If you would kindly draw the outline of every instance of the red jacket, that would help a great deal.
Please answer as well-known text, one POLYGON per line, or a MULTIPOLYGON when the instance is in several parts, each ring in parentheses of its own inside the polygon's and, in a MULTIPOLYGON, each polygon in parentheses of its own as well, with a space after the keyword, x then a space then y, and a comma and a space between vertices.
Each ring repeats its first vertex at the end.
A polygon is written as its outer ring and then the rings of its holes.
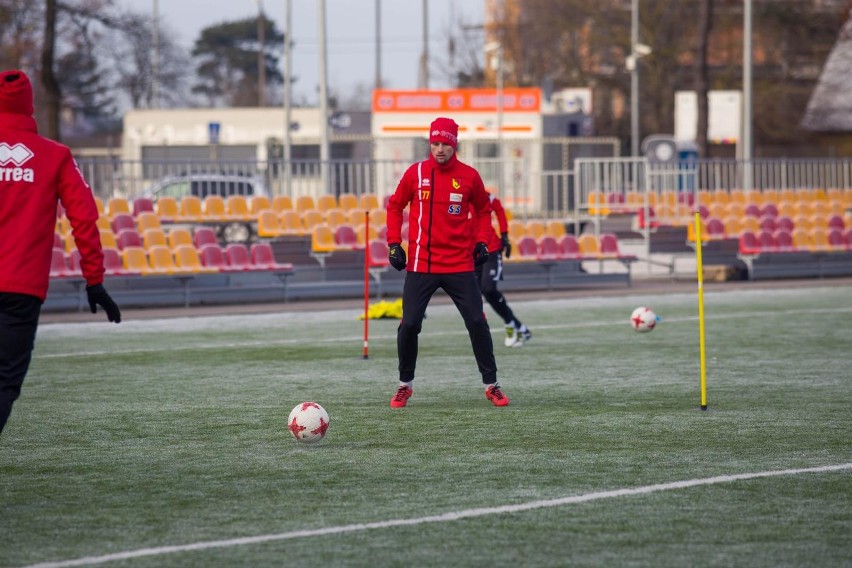
POLYGON ((37 297, 43 301, 47 294, 58 203, 61 202, 71 223, 73 233, 81 258, 81 267, 88 285, 102 284, 104 269, 99 230, 97 226, 98 212, 92 193, 67 147, 38 135, 35 120, 20 113, 0 113, 0 292, 20 293, 37 297))
POLYGON ((493 230, 493 225, 489 240, 485 242, 488 246, 489 253, 495 253, 502 250, 502 240, 501 235, 508 232, 508 223, 505 211, 498 197, 490 195, 491 205, 498 222, 499 234, 493 230))
POLYGON ((389 244, 402 242, 401 234, 404 209, 409 205, 409 241, 407 270, 412 272, 445 273, 473 271, 473 250, 476 242, 488 243, 493 230, 490 224, 492 210, 487 192, 480 176, 474 168, 461 162, 454 155, 444 164, 437 163, 432 156, 409 167, 403 175, 387 206, 387 240, 389 244))

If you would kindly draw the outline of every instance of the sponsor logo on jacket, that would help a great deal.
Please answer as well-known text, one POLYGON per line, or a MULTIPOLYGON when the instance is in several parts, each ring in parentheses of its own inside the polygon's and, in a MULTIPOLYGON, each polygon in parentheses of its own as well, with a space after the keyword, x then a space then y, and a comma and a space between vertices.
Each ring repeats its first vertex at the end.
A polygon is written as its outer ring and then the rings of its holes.
POLYGON ((34 156, 33 152, 23 144, 19 143, 11 146, 3 141, 0 145, 0 181, 21 181, 34 182, 34 171, 30 168, 25 168, 21 167, 34 156), (16 167, 6 167, 12 164, 16 167))

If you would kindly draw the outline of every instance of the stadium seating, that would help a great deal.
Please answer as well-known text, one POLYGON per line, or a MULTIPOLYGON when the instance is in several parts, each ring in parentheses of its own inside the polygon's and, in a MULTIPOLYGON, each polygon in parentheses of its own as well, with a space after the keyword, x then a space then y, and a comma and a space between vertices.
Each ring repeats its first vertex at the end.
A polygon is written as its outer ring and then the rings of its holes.
POLYGON ((225 253, 218 244, 206 244, 198 249, 199 258, 203 266, 216 269, 220 272, 225 272, 233 270, 228 263, 225 253))
POLYGON ((348 224, 348 214, 343 209, 336 207, 325 210, 325 222, 332 227, 337 227, 341 225, 348 224))
MULTIPOLYGON (((114 232, 110 229, 99 229, 100 239, 102 248, 119 248, 117 238, 114 232)), ((69 235, 65 240, 65 248, 68 253, 76 248, 76 243, 73 237, 69 235)))
POLYGON ((203 200, 203 212, 204 220, 214 222, 231 220, 230 216, 227 212, 224 198, 218 195, 211 195, 206 196, 203 200))
POLYGON ((179 220, 181 216, 179 203, 174 197, 162 196, 157 199, 155 203, 155 212, 160 219, 161 223, 166 223, 175 222, 179 220))
POLYGON ((289 272, 293 270, 293 265, 289 263, 281 263, 276 260, 271 246, 267 243, 253 243, 250 248, 250 260, 255 270, 261 270, 284 271, 289 272))
POLYGON ((345 224, 334 228, 334 239, 336 247, 336 250, 351 250, 359 248, 358 237, 353 227, 347 224, 345 224))
POLYGON ((137 227, 135 219, 128 213, 119 213, 111 218, 111 227, 114 233, 118 234, 123 230, 130 229, 136 231, 137 227))
POLYGON ((308 232, 303 224, 301 214, 295 210, 284 210, 279 216, 281 227, 285 234, 292 235, 303 235, 308 234, 308 232))
POLYGON ((60 248, 53 248, 49 273, 51 278, 68 278, 75 275, 73 271, 69 267, 66 255, 64 250, 60 248))
POLYGON ((168 246, 174 251, 180 246, 190 246, 195 248, 193 236, 189 228, 183 227, 173 227, 168 234, 168 246))
POLYGON ((328 253, 332 252, 338 248, 335 239, 333 230, 327 225, 323 223, 314 226, 311 230, 311 250, 315 253, 328 253))
POLYGON ((155 228, 160 229, 162 226, 160 219, 156 214, 150 211, 145 211, 136 215, 136 228, 139 233, 142 234, 148 229, 155 228))
POLYGON ((249 201, 249 213, 251 217, 255 217, 262 211, 271 210, 272 206, 271 202, 269 198, 265 196, 252 196, 249 201))
POLYGON ((126 229, 121 231, 116 235, 117 239, 116 247, 121 250, 122 250, 128 247, 143 247, 144 245, 141 237, 135 229, 126 229))
POLYGON ((114 218, 118 215, 122 214, 127 215, 132 217, 132 209, 127 199, 119 197, 113 197, 108 199, 106 206, 106 212, 110 218, 114 218))
POLYGON ((283 211, 294 210, 294 206, 292 198, 288 196, 274 196, 272 203, 272 208, 276 213, 280 215, 283 211))
POLYGON ((302 224, 306 232, 311 232, 314 227, 325 223, 325 218, 323 213, 316 209, 312 209, 301 212, 302 224))
POLYGON ((198 251, 192 244, 180 244, 172 250, 175 262, 176 271, 181 272, 188 272, 196 274, 214 273, 219 271, 214 267, 202 265, 198 251))
POLYGON ((353 210, 358 209, 358 198, 355 194, 346 193, 338 195, 338 206, 345 211, 349 211, 353 210))
POLYGON ((369 265, 372 267, 376 267, 380 268, 389 266, 388 248, 386 242, 377 239, 369 241, 369 265))
POLYGON ((382 207, 380 203, 376 194, 372 193, 366 193, 360 195, 359 200, 359 208, 363 210, 372 210, 380 208, 386 209, 386 206, 382 207))
POLYGON ((273 210, 269 209, 258 212, 257 219, 257 235, 262 238, 274 238, 282 236, 287 233, 282 227, 278 216, 273 210))
POLYGON ((316 210, 316 205, 315 201, 313 197, 308 195, 304 195, 296 198, 294 205, 296 210, 300 213, 304 213, 305 211, 312 210, 316 210))
POLYGON ((582 256, 577 238, 571 234, 566 234, 556 240, 559 246, 561 259, 580 259, 582 256))
POLYGON ((181 220, 185 222, 200 222, 204 220, 204 213, 202 201, 199 197, 192 195, 186 195, 180 199, 180 212, 181 220))
POLYGON ((250 212, 247 198, 242 195, 232 195, 227 197, 225 204, 226 214, 228 218, 232 220, 245 221, 253 220, 254 216, 250 212))
MULTIPOLYGON (((168 240, 164 230, 157 228, 153 228, 147 230, 142 233, 142 246, 147 250, 155 246, 168 246, 168 240)), ((121 247, 122 249, 125 246, 139 246, 138 244, 130 242, 121 247)))
POLYGON ((149 198, 143 197, 138 197, 133 200, 132 205, 132 212, 133 216, 138 218, 141 213, 155 213, 155 208, 153 200, 149 198))
POLYGON ((225 253, 228 263, 232 270, 241 270, 245 271, 253 269, 248 249, 243 243, 231 243, 226 246, 225 253))
POLYGON ((150 266, 145 249, 141 247, 129 247, 121 251, 122 262, 125 270, 143 275, 148 275, 153 273, 150 266))
POLYGON ((150 264, 152 273, 161 274, 175 274, 181 271, 176 264, 171 251, 167 246, 154 246, 147 250, 148 256, 148 260, 150 264))
POLYGON ((331 209, 335 209, 339 208, 337 200, 335 196, 329 194, 325 194, 319 196, 316 200, 316 204, 315 208, 322 212, 326 212, 331 209))
POLYGON ((528 235, 524 235, 517 240, 515 249, 509 261, 526 261, 526 262, 538 260, 538 244, 535 238, 528 235))
POLYGON ((200 248, 206 244, 214 244, 218 245, 218 238, 215 231, 211 227, 198 226, 194 228, 193 239, 196 248, 200 248))
POLYGON ((558 242, 553 236, 545 234, 539 238, 537 243, 538 251, 538 259, 547 261, 550 260, 556 260, 561 259, 561 253, 558 242))

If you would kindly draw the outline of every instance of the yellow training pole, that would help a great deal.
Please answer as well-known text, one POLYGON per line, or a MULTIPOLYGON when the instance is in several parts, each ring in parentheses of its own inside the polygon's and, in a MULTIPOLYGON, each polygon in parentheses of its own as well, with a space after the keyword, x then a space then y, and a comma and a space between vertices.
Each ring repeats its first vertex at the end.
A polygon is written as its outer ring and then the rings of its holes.
POLYGON ((696 210, 695 215, 696 256, 697 268, 698 294, 699 318, 699 336, 700 358, 700 396, 701 398, 700 407, 702 411, 707 411, 706 384, 706 362, 705 339, 704 305, 703 286, 703 271, 702 250, 703 246, 702 235, 702 228, 700 214, 696 210))

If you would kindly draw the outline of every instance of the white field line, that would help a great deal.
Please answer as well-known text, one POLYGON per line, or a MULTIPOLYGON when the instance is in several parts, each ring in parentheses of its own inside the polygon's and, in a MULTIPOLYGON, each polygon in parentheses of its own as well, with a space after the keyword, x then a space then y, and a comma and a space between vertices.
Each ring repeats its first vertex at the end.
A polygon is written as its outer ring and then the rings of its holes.
POLYGON ((98 556, 92 556, 75 559, 34 564, 24 568, 63 568, 98 564, 129 559, 219 548, 225 548, 276 541, 323 536, 430 523, 450 522, 462 519, 512 513, 587 502, 610 498, 626 497, 687 488, 763 478, 811 473, 826 473, 852 469, 852 463, 803 468, 768 471, 719 476, 598 492, 546 500, 533 501, 519 504, 461 510, 438 515, 327 527, 318 529, 302 530, 256 536, 141 549, 98 556))
MULTIPOLYGON (((238 342, 201 344, 182 346, 170 346, 167 351, 174 352, 229 348, 245 348, 271 346, 295 345, 305 342, 304 337, 289 339, 248 341, 238 342)), ((799 310, 779 310, 760 312, 742 312, 710 317, 704 316, 706 320, 721 321, 734 319, 751 318, 772 315, 791 315, 852 312, 852 308, 836 307, 832 308, 799 310)), ((153 348, 129 349, 105 351, 79 351, 39 355, 37 348, 33 355, 33 359, 48 359, 152 353, 163 351, 163 347, 153 348)), ((615 326, 629 326, 628 318, 618 320, 586 321, 576 323, 556 324, 536 326, 536 329, 564 329, 615 326)), ((325 344, 345 342, 363 342, 363 335, 344 336, 310 339, 312 344, 325 344)), ((463 327, 456 331, 421 332, 421 337, 456 335, 467 335, 463 327)), ((664 323, 679 323, 697 321, 698 315, 682 317, 660 319, 664 323)), ((370 341, 395 340, 395 335, 370 335, 370 341)), ((498 322, 492 329, 492 334, 502 337, 505 332, 502 323, 498 322)))

